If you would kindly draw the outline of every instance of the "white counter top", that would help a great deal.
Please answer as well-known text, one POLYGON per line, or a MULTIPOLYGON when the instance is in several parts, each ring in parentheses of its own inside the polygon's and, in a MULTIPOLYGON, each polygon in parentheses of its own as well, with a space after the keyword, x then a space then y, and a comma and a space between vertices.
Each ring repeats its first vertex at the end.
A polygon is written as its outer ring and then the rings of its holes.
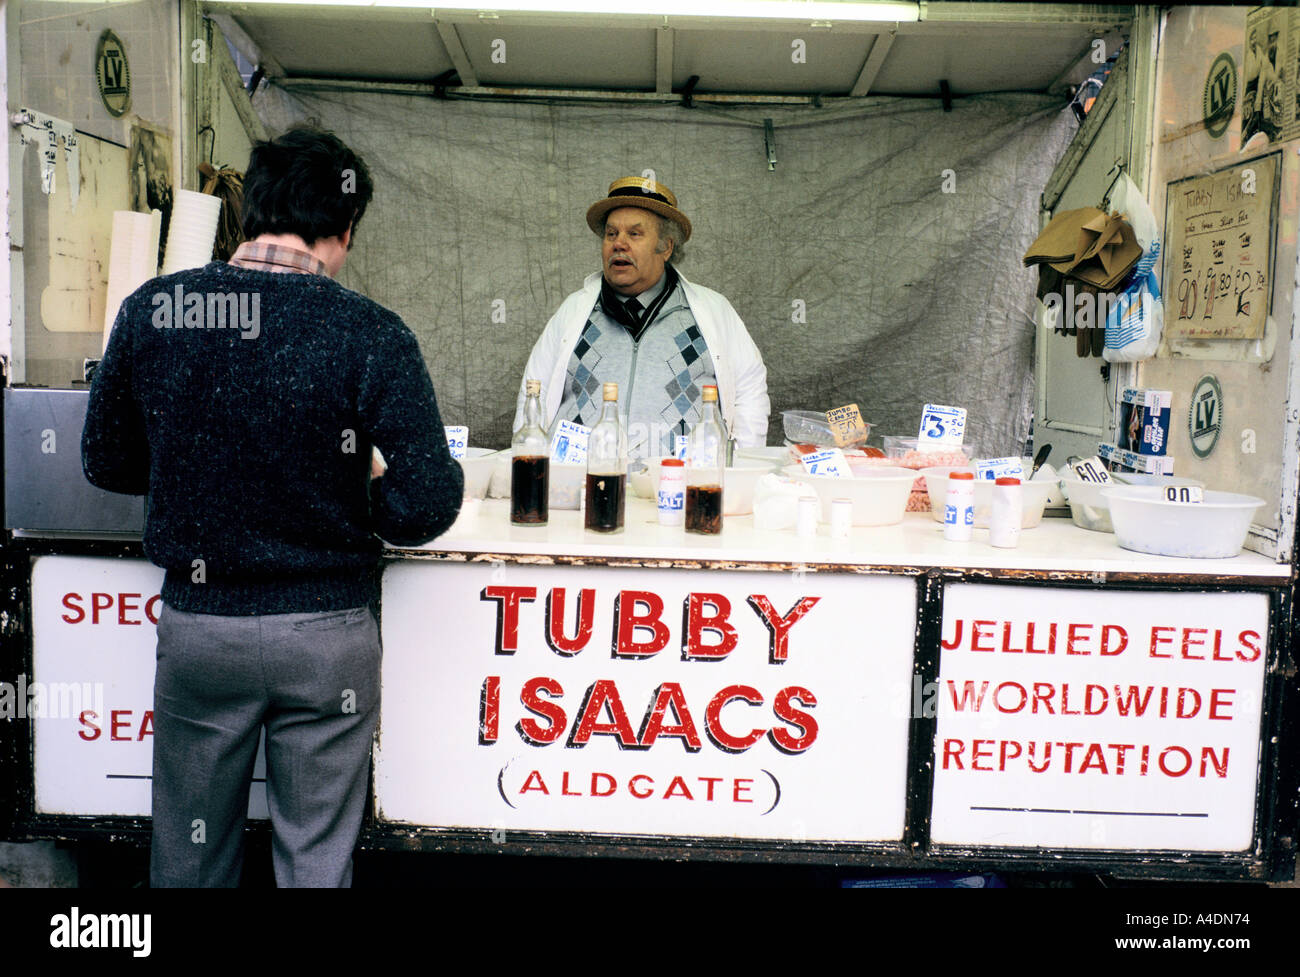
POLYGON ((393 548, 392 553, 484 554, 553 557, 579 560, 721 564, 805 564, 818 567, 900 568, 916 571, 932 567, 1055 574, 1173 576, 1244 577, 1264 583, 1288 580, 1291 567, 1245 551, 1235 558, 1205 560, 1148 555, 1120 549, 1114 535, 1085 531, 1066 518, 1045 517, 1038 527, 1022 532, 1018 548, 1005 550, 989 546, 987 530, 976 529, 973 541, 964 544, 944 540, 941 525, 928 514, 909 513, 898 526, 853 529, 848 539, 831 539, 828 526, 820 526, 816 538, 800 539, 792 531, 755 530, 751 516, 727 517, 720 537, 705 537, 658 525, 656 508, 649 501, 628 497, 624 532, 612 536, 584 531, 578 511, 552 511, 547 527, 527 528, 510 526, 508 500, 488 499, 468 507, 450 531, 424 546, 393 548))

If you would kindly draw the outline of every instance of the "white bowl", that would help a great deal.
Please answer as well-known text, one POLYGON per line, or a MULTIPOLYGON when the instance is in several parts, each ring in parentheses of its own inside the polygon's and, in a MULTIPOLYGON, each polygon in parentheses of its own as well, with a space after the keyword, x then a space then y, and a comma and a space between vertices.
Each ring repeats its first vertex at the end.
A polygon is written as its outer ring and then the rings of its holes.
POLYGON ((1267 503, 1255 497, 1206 489, 1202 503, 1168 502, 1163 496, 1163 488, 1148 486, 1108 486, 1101 494, 1109 503, 1111 516, 1118 543, 1122 548, 1163 556, 1197 558, 1229 558, 1237 555, 1243 546, 1256 509, 1267 503))
MULTIPOLYGON (((1080 480, 1072 471, 1061 477, 1061 487, 1067 499, 1074 524, 1086 530, 1110 533, 1114 532, 1108 500, 1101 493, 1108 485, 1080 480)), ((1180 485, 1204 487, 1204 483, 1195 479, 1170 476, 1143 476, 1160 478, 1163 485, 1180 485)), ((1126 482, 1134 476, 1124 473, 1112 473, 1113 484, 1126 482)))
POLYGON ((857 526, 877 526, 897 524, 902 521, 916 473, 910 470, 893 467, 863 469, 852 477, 836 477, 809 475, 801 465, 788 465, 781 469, 782 473, 812 486, 817 492, 821 505, 821 521, 830 522, 831 500, 846 498, 852 501, 852 525, 857 526))
POLYGON ((738 445, 734 453, 734 461, 747 460, 770 462, 774 469, 790 462, 790 452, 787 445, 752 447, 742 447, 738 445))
MULTIPOLYGON (((1022 529, 1035 528, 1041 521, 1044 508, 1050 495, 1059 488, 1059 479, 1022 481, 1022 529)), ((923 468, 919 474, 924 478, 931 506, 931 512, 934 520, 942 523, 946 506, 948 475, 956 471, 967 471, 977 474, 974 466, 960 467, 923 468)), ((992 503, 993 480, 976 478, 974 483, 975 493, 975 527, 985 527, 989 525, 992 503)))
POLYGON ((498 450, 473 447, 468 447, 466 451, 467 457, 460 461, 464 474, 464 499, 482 499, 486 496, 497 458, 498 450))
MULTIPOLYGON (((737 458, 732 466, 726 467, 724 475, 723 508, 725 516, 752 515, 755 484, 761 476, 775 470, 778 466, 770 460, 742 458, 737 458)), ((660 459, 650 459, 645 466, 631 470, 629 477, 629 484, 634 494, 653 501, 657 499, 658 483, 661 470, 660 459)))
MULTIPOLYGON (((586 464, 558 464, 552 461, 549 467, 548 508, 559 510, 576 510, 580 508, 585 485, 586 464)), ((500 451, 496 457, 489 488, 489 496, 495 498, 511 498, 511 464, 513 459, 512 450, 500 451)))

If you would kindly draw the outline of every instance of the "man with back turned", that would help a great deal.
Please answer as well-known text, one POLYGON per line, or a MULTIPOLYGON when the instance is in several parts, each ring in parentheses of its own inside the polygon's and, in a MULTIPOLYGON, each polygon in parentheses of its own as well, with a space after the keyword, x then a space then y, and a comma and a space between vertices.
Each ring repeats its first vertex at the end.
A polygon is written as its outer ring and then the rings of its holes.
POLYGON ((253 149, 244 185, 243 243, 231 259, 151 280, 124 301, 92 386, 82 444, 83 467, 90 482, 111 491, 148 495, 144 547, 149 560, 164 568, 154 697, 153 886, 235 886, 242 875, 244 821, 259 738, 264 729, 275 877, 281 886, 348 886, 364 807, 380 691, 380 646, 374 613, 381 540, 418 545, 448 529, 459 511, 464 475, 448 451, 432 385, 415 337, 396 314, 335 282, 374 189, 364 162, 330 133, 296 128, 253 149), (388 470, 372 469, 372 447, 382 450, 388 470))

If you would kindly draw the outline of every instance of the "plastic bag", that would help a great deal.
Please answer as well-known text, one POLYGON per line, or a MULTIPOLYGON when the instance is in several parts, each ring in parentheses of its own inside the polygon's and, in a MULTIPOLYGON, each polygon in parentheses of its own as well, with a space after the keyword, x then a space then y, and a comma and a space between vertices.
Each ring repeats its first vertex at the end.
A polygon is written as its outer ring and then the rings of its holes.
POLYGON ((755 483, 753 523, 756 529, 778 530, 792 528, 796 524, 799 499, 805 497, 817 498, 816 490, 805 483, 773 473, 762 475, 755 483))
POLYGON ((1163 328, 1163 306, 1155 266, 1160 254, 1159 225, 1145 198, 1127 174, 1121 173, 1111 192, 1109 200, 1111 209, 1124 215, 1144 253, 1125 282, 1122 291, 1108 309, 1105 325, 1105 340, 1102 356, 1109 362, 1134 362, 1149 358, 1157 352, 1163 328))

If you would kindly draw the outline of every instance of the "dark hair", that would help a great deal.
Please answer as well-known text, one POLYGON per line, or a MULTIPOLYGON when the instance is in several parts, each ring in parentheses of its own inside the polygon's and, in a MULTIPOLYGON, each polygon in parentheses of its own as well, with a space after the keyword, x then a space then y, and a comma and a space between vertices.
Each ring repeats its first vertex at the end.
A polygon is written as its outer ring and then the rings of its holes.
POLYGON ((358 224, 373 194, 373 185, 365 162, 331 132, 306 126, 295 126, 277 138, 254 145, 243 184, 242 229, 248 241, 262 234, 297 234, 309 245, 322 238, 340 235, 358 224))

